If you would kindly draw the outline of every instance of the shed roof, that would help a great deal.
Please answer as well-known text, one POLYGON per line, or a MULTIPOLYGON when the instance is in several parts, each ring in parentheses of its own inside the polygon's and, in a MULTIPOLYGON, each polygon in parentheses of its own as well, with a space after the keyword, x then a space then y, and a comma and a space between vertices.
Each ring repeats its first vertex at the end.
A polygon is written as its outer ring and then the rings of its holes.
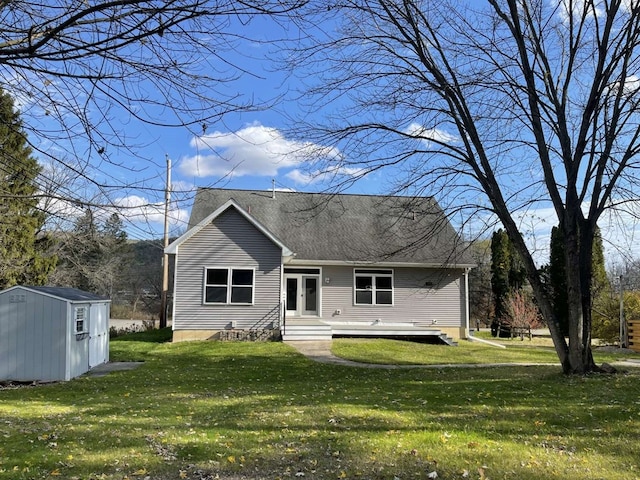
POLYGON ((193 228, 231 199, 236 208, 241 208, 287 246, 295 255, 296 260, 323 261, 372 262, 470 266, 474 263, 467 253, 460 239, 437 202, 431 197, 388 196, 291 192, 201 188, 197 192, 188 227, 193 228))
POLYGON ((75 288, 67 287, 37 286, 22 286, 13 288, 23 288, 58 298, 71 301, 102 301, 109 300, 109 298, 75 288))

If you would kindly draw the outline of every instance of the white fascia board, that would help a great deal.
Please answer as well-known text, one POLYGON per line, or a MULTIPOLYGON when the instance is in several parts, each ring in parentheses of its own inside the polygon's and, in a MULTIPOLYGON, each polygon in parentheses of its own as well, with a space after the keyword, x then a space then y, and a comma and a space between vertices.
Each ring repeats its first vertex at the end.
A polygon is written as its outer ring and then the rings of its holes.
POLYGON ((165 248, 164 252, 167 254, 177 254, 180 245, 192 237, 225 211, 231 207, 235 208, 242 216, 254 226, 264 235, 275 244, 282 249, 282 257, 294 256, 294 254, 286 245, 250 214, 246 211, 234 200, 230 199, 212 213, 165 248))
MULTIPOLYGON (((58 300, 60 300, 69 303, 73 301, 66 298, 46 292, 41 291, 30 288, 27 286, 20 285, 16 285, 5 290, 0 293, 4 293, 9 292, 15 290, 20 290, 27 291, 34 294, 41 295, 58 300)), ((78 303, 80 302, 72 302, 74 303, 78 303)))
POLYGON ((293 257, 284 262, 287 265, 316 265, 320 266, 324 265, 343 266, 355 266, 399 268, 404 267, 431 268, 458 269, 467 269, 476 267, 476 264, 434 263, 402 262, 383 262, 350 261, 330 260, 314 260, 298 259, 293 257))

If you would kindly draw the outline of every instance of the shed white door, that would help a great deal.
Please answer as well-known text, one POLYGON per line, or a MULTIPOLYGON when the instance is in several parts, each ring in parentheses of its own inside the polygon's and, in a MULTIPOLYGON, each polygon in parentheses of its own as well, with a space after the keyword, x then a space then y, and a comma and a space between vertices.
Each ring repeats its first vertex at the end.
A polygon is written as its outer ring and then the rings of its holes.
POLYGON ((107 359, 108 350, 108 320, 106 317, 106 310, 104 305, 91 305, 89 320, 89 368, 105 363, 107 359))

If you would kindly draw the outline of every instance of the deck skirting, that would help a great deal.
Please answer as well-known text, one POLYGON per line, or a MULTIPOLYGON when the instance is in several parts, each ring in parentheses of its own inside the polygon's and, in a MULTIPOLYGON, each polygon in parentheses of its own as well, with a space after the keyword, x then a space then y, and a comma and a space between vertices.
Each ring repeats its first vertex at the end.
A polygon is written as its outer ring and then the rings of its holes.
POLYGON ((377 324, 373 325, 361 324, 330 324, 314 318, 297 318, 295 319, 287 319, 284 323, 282 330, 283 341, 298 341, 309 340, 313 341, 330 340, 335 337, 346 337, 399 338, 410 337, 414 338, 427 337, 436 338, 451 345, 456 343, 449 335, 454 332, 444 332, 439 328, 426 327, 408 323, 402 324, 377 324))

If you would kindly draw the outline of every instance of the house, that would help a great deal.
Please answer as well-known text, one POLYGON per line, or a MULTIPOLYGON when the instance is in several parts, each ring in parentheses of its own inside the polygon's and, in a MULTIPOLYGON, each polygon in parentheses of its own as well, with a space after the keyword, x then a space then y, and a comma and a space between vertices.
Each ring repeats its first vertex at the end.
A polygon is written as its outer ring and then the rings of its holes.
POLYGON ((15 286, 0 292, 0 380, 21 381, 54 381, 69 380, 86 372, 92 368, 108 361, 109 349, 108 321, 110 310, 110 299, 72 288, 15 286))
POLYGON ((219 189, 199 189, 194 202, 188 231, 168 246, 164 252, 175 255, 173 318, 173 341, 246 336, 253 338, 281 334, 284 340, 327 339, 338 336, 384 336, 391 337, 426 336, 464 338, 468 331, 468 272, 472 265, 458 237, 434 198, 219 189))

